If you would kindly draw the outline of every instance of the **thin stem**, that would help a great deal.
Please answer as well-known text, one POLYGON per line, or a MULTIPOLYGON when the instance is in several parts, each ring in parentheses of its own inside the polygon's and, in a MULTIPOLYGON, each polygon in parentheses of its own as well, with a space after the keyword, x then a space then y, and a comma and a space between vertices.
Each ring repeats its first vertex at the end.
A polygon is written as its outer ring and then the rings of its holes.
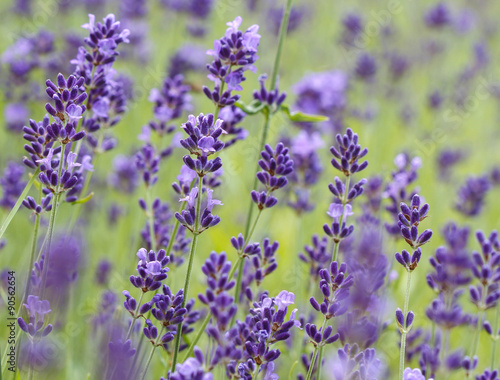
POLYGON ((31 187, 38 176, 40 172, 40 168, 37 168, 28 182, 25 187, 23 191, 17 200, 14 206, 9 213, 7 217, 0 228, 0 239, 1 239, 8 227, 14 217, 19 209, 23 201, 27 195, 31 187))
MULTIPOLYGON (((190 356, 193 351, 194 348, 201 337, 205 331, 206 327, 208 324, 212 316, 212 314, 210 310, 208 310, 208 313, 199 329, 197 334, 193 340, 192 340, 190 345, 185 355, 184 354, 183 363, 190 356)), ((243 256, 240 256, 237 262, 233 265, 231 270, 228 276, 228 278, 232 279, 234 275, 237 267, 238 267, 239 262, 243 260, 243 256)))
MULTIPOLYGON (((265 113, 265 122, 262 136, 260 144, 260 150, 262 150, 265 144, 272 115, 265 113)), ((254 206, 252 199, 250 199, 250 203, 248 211, 245 229, 245 237, 249 235, 254 206)), ((243 269, 244 261, 241 261, 239 265, 237 282, 235 288, 235 298, 241 290, 241 280, 242 282, 241 276, 243 269)), ((258 180, 256 176, 255 176, 252 188, 253 189, 257 188, 258 180)), ((259 166, 257 163, 255 172, 259 171, 258 170, 259 166)), ((248 239, 245 240, 248 241, 248 239)))
MULTIPOLYGON (((69 226, 69 231, 72 231, 78 219, 81 209, 83 205, 79 203, 75 205, 75 208, 73 213, 71 219, 69 226)), ((94 172, 95 171, 89 171, 85 179, 84 185, 80 193, 81 197, 86 197, 91 181, 94 172)), ((94 170, 98 161, 99 156, 100 158, 99 150, 97 149, 95 154, 94 163, 93 161, 94 170)), ((101 145, 98 141, 98 147, 101 145)), ((101 138, 98 140, 101 141, 101 138)), ((83 140, 79 140, 79 142, 83 140)))
MULTIPOLYGON (((288 0, 284 12, 282 21, 280 27, 278 41, 278 45, 274 62, 270 86, 270 88, 274 88, 277 80, 282 51, 284 44, 286 33, 288 29, 289 18, 292 4, 292 0, 288 0)), ((264 127, 263 127, 259 149, 259 153, 263 149, 266 142, 272 116, 272 113, 264 113, 265 119, 264 127)), ((247 216, 245 231, 245 236, 248 236, 253 212, 253 203, 251 199, 247 216)), ((238 281, 235 287, 235 294, 239 294, 241 285, 241 278, 238 284, 238 281)), ((252 189, 257 187, 258 180, 255 176, 252 189)), ((244 261, 241 261, 239 267, 239 273, 242 272, 244 261)), ((257 168, 254 172, 258 172, 258 163, 257 168)))
POLYGON ((60 194, 56 194, 54 197, 51 213, 50 212, 49 226, 46 237, 47 241, 47 248, 43 266, 42 271, 42 280, 40 288, 41 293, 43 299, 43 295, 45 291, 46 282, 48 274, 48 270, 50 259, 50 249, 52 238, 55 222, 59 200, 60 198, 60 194))
MULTIPOLYGON (((316 344, 314 350, 313 355, 306 378, 306 380, 310 380, 311 379, 314 368, 315 362, 316 362, 316 358, 320 350, 320 348, 319 344, 316 344)), ((321 328, 319 331, 323 332, 326 324, 327 323, 327 319, 325 317, 321 328)), ((320 369, 321 363, 320 361, 318 364, 318 374, 320 373, 320 369)), ((318 376, 316 380, 320 380, 318 376)))
MULTIPOLYGON (((179 229, 180 223, 176 218, 176 221, 174 225, 174 228, 170 237, 168 245, 166 249, 166 256, 169 257, 175 241, 179 229)), ((183 205, 179 212, 183 210, 184 206, 184 203, 183 205)))
MULTIPOLYGON (((43 299, 43 295, 45 291, 46 282, 47 278, 50 259, 50 252, 54 226, 60 199, 62 194, 61 187, 59 183, 56 187, 55 192, 49 223, 49 227, 46 235, 47 243, 47 254, 45 258, 42 273, 42 279, 40 291, 43 299)), ((61 147, 60 159, 59 163, 58 174, 59 182, 61 179, 62 171, 64 164, 66 144, 62 144, 61 147)))
POLYGON ((148 357, 145 368, 141 376, 141 380, 144 380, 146 376, 148 368, 153 356, 154 352, 156 348, 156 347, 154 344, 153 346, 148 357))
MULTIPOLYGON (((34 230, 32 240, 29 265, 28 268, 25 288, 21 300, 18 313, 19 318, 20 311, 23 303, 26 298, 30 282, 31 277, 30 275, 34 264, 36 248, 41 217, 37 212, 36 216, 34 230)), ((41 203, 42 191, 42 186, 40 186, 38 201, 39 205, 41 203)))
POLYGON ((292 0, 288 0, 285 8, 282 21, 280 27, 279 34, 279 38, 277 50, 273 67, 273 70, 271 78, 271 88, 276 85, 279 69, 281 57, 285 39, 287 33, 290 15, 292 3, 292 0))
MULTIPOLYGON (((238 267, 238 272, 236 284, 235 289, 235 300, 238 304, 239 299, 239 295, 241 290, 242 282, 243 268, 244 262, 243 257, 240 256, 238 265, 236 265, 232 268, 232 272, 228 278, 231 279, 233 278, 236 267, 238 267)), ((245 231, 245 239, 246 245, 248 245, 252 236, 254 232, 263 210, 259 210, 257 215, 251 228, 245 231)), ((236 313, 231 320, 230 327, 233 325, 236 317, 236 313)), ((243 250, 244 252, 244 247, 243 250)))
POLYGON ((473 344, 472 349, 473 350, 470 357, 473 358, 476 354, 478 349, 480 338, 480 333, 482 328, 481 323, 481 322, 483 318, 483 312, 480 310, 478 313, 477 323, 476 326, 473 344))
POLYGON ((149 209, 147 212, 148 222, 149 226, 150 244, 152 250, 156 252, 156 240, 154 230, 154 215, 153 206, 152 191, 151 187, 148 187, 146 191, 147 205, 149 209))
POLYGON ((306 378, 306 380, 310 380, 312 375, 314 366, 318 352, 318 347, 317 345, 314 349, 313 355, 311 361, 308 372, 306 378))
POLYGON ((252 380, 256 380, 259 374, 260 366, 262 365, 258 364, 257 364, 256 368, 252 377, 254 379, 252 380))
POLYGON ((141 380, 144 380, 146 376, 148 369, 154 353, 157 347, 158 342, 161 338, 162 334, 164 330, 164 326, 162 326, 162 328, 159 333, 157 338, 153 344, 153 346, 147 359, 146 364, 141 376, 141 380))
MULTIPOLYGON (((225 84, 225 79, 224 77, 221 81, 221 86, 219 92, 219 99, 221 98, 224 90, 225 84)), ((218 104, 215 105, 214 116, 214 120, 217 121, 218 116, 221 108, 220 108, 218 104)))
MULTIPOLYGON (((345 206, 347 203, 347 198, 349 190, 350 184, 350 176, 347 176, 345 184, 345 190, 343 196, 342 202, 342 206, 343 208, 342 213, 339 218, 339 223, 341 230, 342 228, 342 224, 344 220, 345 206)), ((334 242, 334 250, 332 256, 332 261, 337 261, 338 257, 340 242, 334 242)))
POLYGON ((316 380, 321 380, 321 372, 323 356, 324 346, 321 346, 319 349, 318 362, 318 367, 317 371, 316 380))
POLYGON ((183 358, 183 362, 188 359, 192 352, 196 344, 199 340, 205 331, 206 327, 208 324, 210 320, 212 315, 210 310, 208 310, 208 313, 199 329, 197 334, 193 340, 192 341, 183 358))
MULTIPOLYGON (((406 323, 404 328, 401 334, 400 361, 399 370, 399 380, 403 380, 404 366, 405 361, 406 343, 406 337, 407 333, 406 328, 406 323)), ((404 305, 404 317, 405 319, 408 312, 409 304, 410 291, 411 279, 411 271, 408 271, 407 284, 404 305)))
MULTIPOLYGON (((201 211, 201 200, 203 192, 203 182, 202 177, 199 177, 199 186, 197 202, 196 209, 196 218, 195 223, 189 256, 188 266, 185 280, 182 307, 184 307, 189 294, 189 289, 190 281, 194 259, 195 254, 199 235, 198 231, 201 220, 200 209, 201 211)), ((171 371, 173 372, 177 363, 177 360, 182 332, 182 322, 178 325, 175 343, 171 371)))
POLYGON ((141 305, 144 294, 144 293, 141 289, 141 293, 139 299, 137 303, 137 306, 134 312, 134 315, 126 337, 125 340, 127 340, 129 339, 134 326, 136 321, 138 318, 137 314, 139 309, 141 305))
MULTIPOLYGON (((491 364, 490 369, 497 368, 495 367, 495 363, 496 355, 495 357, 496 351, 496 343, 498 339, 498 335, 495 335, 495 338, 492 343, 492 349, 491 364)), ((499 323, 500 305, 500 300, 497 304, 496 312, 495 321, 494 333, 497 334, 498 332, 499 323)))

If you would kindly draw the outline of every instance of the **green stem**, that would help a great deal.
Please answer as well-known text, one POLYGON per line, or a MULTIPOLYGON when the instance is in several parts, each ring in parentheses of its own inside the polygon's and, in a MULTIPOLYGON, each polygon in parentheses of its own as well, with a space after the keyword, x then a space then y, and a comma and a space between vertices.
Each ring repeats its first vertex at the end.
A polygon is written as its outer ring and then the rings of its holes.
MULTIPOLYGON (((28 267, 27 274, 26 283, 22 298, 20 303, 18 313, 18 317, 19 317, 21 309, 23 303, 26 298, 30 282, 31 277, 30 275, 34 264, 36 248, 41 217, 40 214, 36 214, 35 224, 34 229, 32 240, 29 265, 28 267)), ((38 201, 39 205, 41 203, 42 193, 42 186, 40 186, 38 201)))
MULTIPOLYGON (((406 343, 406 337, 407 333, 406 328, 406 323, 404 328, 401 334, 400 361, 399 370, 399 380, 403 380, 404 366, 405 361, 406 343)), ((409 304, 410 293, 411 279, 411 271, 408 271, 407 284, 404 305, 404 309, 403 314, 405 319, 408 312, 409 304)))
MULTIPOLYGON (((184 307, 189 294, 190 278, 191 278, 192 270, 199 234, 198 230, 201 219, 200 210, 201 212, 201 201, 203 190, 203 182, 202 177, 199 177, 199 186, 197 202, 196 209, 196 218, 191 245, 189 256, 188 265, 184 287, 184 291, 183 298, 182 307, 184 307)), ((178 325, 175 343, 171 371, 173 372, 177 363, 177 360, 182 332, 182 322, 178 325)))
POLYGON ((154 352, 156 348, 156 347, 154 344, 153 346, 148 357, 145 368, 143 371, 142 376, 141 374, 141 379, 144 380, 146 376, 148 368, 153 356, 154 352))
MULTIPOLYGON (((316 343, 314 350, 313 355, 306 378, 306 380, 310 380, 313 372, 316 359, 320 350, 320 346, 316 343)), ((327 319, 325 317, 321 328, 319 331, 323 332, 326 324, 327 323, 327 319)), ((320 369, 321 363, 320 361, 318 364, 318 373, 320 373, 320 369)), ((318 376, 316 380, 320 380, 318 376)))
MULTIPOLYGON (((493 369, 495 368, 495 363, 496 355, 495 357, 496 351, 496 343, 498 339, 498 335, 495 335, 495 338, 492 343, 492 349, 491 364, 490 368, 493 369)), ((500 306, 500 300, 497 304, 495 320, 494 334, 498 333, 499 322, 500 306)))
POLYGON ((152 250, 156 252, 156 239, 154 231, 154 215, 153 206, 152 191, 151 187, 148 187, 146 191, 147 205, 149 209, 147 212, 148 222, 149 226, 150 244, 152 250))
MULTIPOLYGON (((90 186, 91 180, 97 163, 100 156, 98 150, 96 150, 95 157, 93 164, 94 168, 94 171, 89 171, 85 179, 84 185, 80 194, 81 197, 86 197, 86 195, 90 186)), ((73 229, 79 216, 81 209, 83 205, 80 203, 75 205, 75 208, 73 212, 69 226, 69 231, 70 233, 73 229)), ((98 148, 100 144, 98 142, 98 148)), ((79 142, 83 140, 79 140, 78 142, 79 142)))
POLYGON ((157 347, 158 342, 161 338, 162 334, 164 330, 164 326, 162 326, 162 328, 160 331, 156 340, 153 344, 153 346, 147 359, 146 364, 141 376, 141 380, 144 380, 146 376, 148 369, 154 353, 157 347))
MULTIPOLYGON (((42 272, 41 293, 42 300, 44 295, 50 260, 50 252, 55 222, 56 217, 60 199, 62 194, 62 189, 59 183, 56 187, 55 192, 49 223, 49 227, 46 235, 47 243, 47 254, 45 258, 42 272)), ((58 171, 58 175, 59 181, 61 178, 62 170, 64 165, 65 153, 66 145, 62 143, 61 147, 60 158, 58 171)))
MULTIPOLYGON (((268 132, 272 115, 265 113, 265 122, 262 136, 260 144, 260 152, 264 146, 267 139, 268 132)), ((248 236, 250 231, 251 222, 253 214, 254 203, 250 198, 250 202, 247 216, 244 237, 248 236)), ((242 279, 241 278, 243 269, 244 261, 241 261, 239 265, 237 282, 235 288, 235 299, 241 290, 241 283, 242 279)), ((256 176, 255 176, 253 184, 251 189, 256 189, 258 184, 258 180, 256 176)), ((257 164, 255 172, 258 172, 259 165, 257 164)), ((248 239, 245 240, 248 241, 248 239)))
POLYGON ((480 338, 480 333, 482 328, 481 323, 481 322, 483 318, 483 312, 480 310, 478 313, 478 317, 475 332, 473 344, 472 348, 473 350, 470 357, 473 358, 476 354, 478 349, 480 338))
MULTIPOLYGON (((166 249, 166 256, 169 257, 172 249, 179 229, 180 223, 176 218, 176 221, 174 225, 174 228, 170 237, 168 245, 166 249)), ((180 212, 183 210, 185 201, 184 203, 179 212, 180 212)))
POLYGON ((321 380, 321 372, 323 356, 324 346, 321 346, 319 349, 318 362, 318 368, 316 378, 316 380, 321 380))
MULTIPOLYGON (((231 272, 228 278, 232 279, 235 271, 238 266, 238 272, 236 284, 235 289, 235 299, 236 303, 238 303, 240 291, 241 291, 242 281, 243 269, 244 261, 242 256, 240 256, 239 261, 232 269, 232 274, 231 272)), ((245 231, 245 239, 246 245, 248 245, 258 222, 262 213, 260 209, 257 215, 251 228, 245 231)), ((236 313, 231 320, 230 327, 233 325, 236 318, 236 313)))
POLYGON ((47 254, 45 255, 43 267, 42 272, 42 280, 40 289, 42 296, 41 298, 43 299, 43 295, 45 291, 46 282, 48 273, 48 269, 50 261, 50 250, 53 233, 57 211, 59 201, 60 197, 60 194, 56 194, 54 197, 51 213, 50 212, 49 226, 46 237, 47 241, 47 248, 46 250, 47 254))
POLYGON ((195 346, 205 331, 206 327, 208 324, 210 320, 212 315, 210 311, 208 309, 208 313, 199 329, 197 334, 191 343, 185 354, 183 358, 183 362, 188 359, 191 354, 192 353, 195 346))
POLYGON ((257 365, 253 375, 253 380, 256 380, 259 374, 260 366, 262 365, 258 364, 257 365))
POLYGON ((271 80, 271 88, 276 85, 279 69, 281 57, 285 39, 287 33, 290 15, 292 3, 292 0, 288 0, 285 8, 282 21, 280 27, 279 34, 279 38, 277 50, 275 58, 271 80))
POLYGON ((134 315, 126 337, 125 340, 127 340, 129 339, 134 326, 136 321, 138 318, 137 314, 139 309, 141 305, 144 294, 144 293, 141 289, 141 293, 139 299, 137 303, 137 306, 134 312, 134 315))
MULTIPOLYGON (((183 362, 188 359, 197 343, 205 331, 206 327, 208 324, 211 318, 212 314, 210 310, 208 310, 208 313, 199 329, 197 334, 193 340, 192 341, 186 353, 183 358, 183 362)), ((229 279, 233 278, 234 275, 237 267, 238 267, 239 262, 243 260, 243 256, 240 256, 237 262, 233 265, 231 270, 228 276, 229 279)))
POLYGON ((14 217, 19 209, 23 201, 26 197, 31 187, 41 171, 38 167, 28 182, 25 187, 15 204, 0 228, 0 239, 1 239, 8 227, 14 217))
MULTIPOLYGON (((214 112, 214 122, 217 121, 218 116, 221 108, 220 108, 218 104, 216 104, 214 112)), ((221 81, 221 86, 219 92, 219 97, 220 99, 222 95, 224 90, 225 84, 225 78, 222 78, 221 81)))
MULTIPOLYGON (((345 184, 345 190, 343 195, 342 204, 343 209, 339 221, 340 228, 342 228, 342 224, 344 220, 345 207, 347 203, 347 196, 349 191, 350 183, 350 176, 347 176, 345 184)), ((334 250, 332 256, 332 261, 337 261, 338 257, 340 242, 334 242, 334 250)))
POLYGON ((310 380, 312 375, 314 366, 318 352, 318 347, 317 345, 314 349, 313 355, 311 361, 308 372, 306 378, 306 380, 310 380))
MULTIPOLYGON (((278 41, 278 45, 274 62, 271 80, 270 84, 270 88, 274 88, 278 75, 282 51, 288 26, 292 2, 292 0, 287 0, 287 2, 280 27, 278 41)), ((259 153, 263 149, 266 142, 270 125, 271 119, 273 115, 269 113, 264 113, 265 119, 264 127, 263 127, 259 149, 259 153)), ((244 236, 248 236, 253 212, 253 202, 251 199, 248 211, 244 236)), ((241 278, 235 287, 235 295, 239 294, 241 285, 241 278)), ((252 189, 257 187, 258 180, 255 176, 252 189)), ((239 267, 239 273, 242 272, 244 261, 241 261, 239 267)), ((255 172, 258 172, 258 163, 255 172)))

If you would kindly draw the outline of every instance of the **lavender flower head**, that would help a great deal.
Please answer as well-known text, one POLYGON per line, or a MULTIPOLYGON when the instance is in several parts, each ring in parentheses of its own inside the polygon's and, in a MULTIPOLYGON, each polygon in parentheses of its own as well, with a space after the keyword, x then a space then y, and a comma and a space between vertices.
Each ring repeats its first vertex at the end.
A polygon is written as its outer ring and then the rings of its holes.
POLYGON ((406 380, 426 380, 425 376, 424 376, 420 370, 421 369, 416 369, 406 368, 404 371, 403 375, 403 379, 406 380))
POLYGON ((23 181, 24 168, 23 166, 12 161, 8 163, 3 173, 3 177, 0 178, 0 185, 3 191, 2 198, 0 198, 0 206, 7 209, 11 209, 15 204, 18 198, 21 194, 27 182, 23 181))
POLYGON ((141 288, 143 292, 153 291, 161 287, 162 281, 166 279, 169 268, 166 267, 169 261, 168 257, 163 249, 160 250, 156 253, 152 250, 148 252, 143 247, 136 253, 139 260, 137 267, 138 276, 131 276, 130 281, 132 285, 138 288, 141 288))
POLYGON ((204 94, 220 108, 234 104, 239 98, 239 96, 230 94, 233 90, 242 91, 241 82, 245 81, 244 72, 248 70, 256 72, 254 64, 258 58, 257 54, 257 49, 261 36, 257 33, 259 28, 258 25, 253 25, 244 32, 238 30, 242 22, 242 18, 238 16, 233 22, 227 22, 228 28, 223 38, 214 41, 214 46, 213 50, 208 50, 207 54, 213 57, 212 63, 207 65, 209 73, 208 78, 215 83, 215 89, 212 91, 206 87, 203 88, 204 94), (223 91, 225 85, 227 85, 227 90, 223 91))
POLYGON ((251 195, 252 201, 258 206, 259 210, 263 210, 265 208, 270 208, 277 204, 278 200, 271 194, 275 191, 286 186, 288 182, 287 175, 290 175, 293 171, 293 161, 289 155, 289 149, 285 147, 282 143, 278 143, 275 149, 266 144, 264 149, 261 153, 261 159, 257 162, 262 170, 257 173, 257 180, 266 187, 266 191, 259 192, 255 190, 252 190, 251 195))
POLYGON ((362 148, 358 143, 358 135, 352 131, 349 127, 344 135, 338 134, 336 136, 338 147, 331 146, 330 151, 334 157, 331 161, 332 166, 343 173, 345 176, 349 176, 357 172, 360 172, 368 166, 368 162, 366 160, 359 164, 359 160, 368 154, 368 148, 362 148))
MULTIPOLYGON (((421 200, 418 194, 413 196, 411 203, 411 208, 404 203, 400 203, 401 211, 398 216, 399 220, 398 224, 401 230, 401 234, 410 247, 416 249, 429 241, 432 236, 432 231, 428 229, 419 234, 418 229, 419 223, 426 218, 429 210, 429 205, 425 204, 421 206, 421 200)), ((418 264, 419 257, 417 261, 418 264)))
POLYGON ((50 306, 48 300, 39 300, 38 296, 28 295, 26 304, 24 304, 29 316, 29 319, 27 323, 23 318, 18 318, 17 322, 20 328, 29 335, 31 340, 34 336, 42 337, 47 336, 52 330, 52 324, 46 324, 45 315, 51 312, 50 306))

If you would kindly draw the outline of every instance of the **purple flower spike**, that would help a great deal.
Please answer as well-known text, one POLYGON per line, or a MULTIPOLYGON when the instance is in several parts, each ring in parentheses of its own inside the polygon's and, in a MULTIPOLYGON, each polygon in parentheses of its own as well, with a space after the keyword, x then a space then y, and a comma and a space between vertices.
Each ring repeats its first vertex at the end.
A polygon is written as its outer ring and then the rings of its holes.
POLYGON ((396 260, 408 271, 410 272, 416 269, 421 257, 421 252, 420 248, 418 248, 414 251, 413 255, 410 256, 409 252, 405 250, 402 250, 401 254, 396 252, 395 256, 396 260))
POLYGON ((275 111, 282 104, 286 98, 286 93, 280 93, 277 84, 274 90, 267 91, 265 87, 265 82, 267 78, 266 74, 259 76, 259 82, 261 87, 259 91, 255 90, 253 94, 254 99, 258 101, 263 104, 265 104, 270 107, 275 111))
POLYGON ((242 18, 238 16, 233 22, 226 23, 229 27, 226 31, 225 36, 218 40, 214 40, 214 46, 213 50, 208 50, 207 54, 213 57, 213 61, 206 66, 209 73, 208 78, 215 83, 215 87, 213 91, 206 87, 203 87, 203 91, 207 97, 211 100, 220 108, 233 105, 240 97, 236 95, 232 95, 232 91, 238 91, 242 90, 241 83, 245 80, 244 73, 246 70, 255 71, 254 63, 258 59, 257 50, 261 36, 257 33, 259 26, 253 25, 244 32, 238 30, 242 22, 242 18), (227 90, 222 92, 222 86, 227 86, 227 90))
POLYGON ((287 177, 293 173, 293 161, 290 157, 288 148, 287 148, 280 142, 273 151, 272 147, 266 144, 264 149, 261 153, 261 159, 257 162, 262 170, 257 173, 257 180, 266 187, 266 192, 257 193, 254 189, 251 193, 252 201, 257 204, 259 210, 272 207, 278 202, 276 198, 270 194, 279 189, 285 187, 288 183, 287 177))
POLYGON ((479 215, 483 208, 486 195, 491 188, 490 180, 485 176, 481 177, 470 177, 463 186, 459 188, 457 196, 456 209, 463 214, 467 216, 474 216, 479 215))
POLYGON ((419 369, 415 369, 407 368, 404 371, 403 376, 403 380, 426 380, 426 378, 419 369))
POLYGON ((334 157, 331 161, 333 167, 344 173, 345 176, 349 176, 357 172, 364 170, 368 165, 367 160, 361 163, 357 162, 368 153, 368 149, 366 148, 361 149, 361 147, 358 143, 358 135, 348 128, 345 135, 338 134, 336 135, 337 147, 333 146, 329 149, 334 157))
POLYGON ((430 229, 423 231, 419 236, 418 231, 418 227, 421 221, 428 217, 427 216, 429 209, 429 205, 427 204, 420 206, 420 198, 416 193, 411 200, 411 208, 403 202, 401 203, 400 207, 401 211, 398 215, 398 225, 405 240, 412 248, 416 249, 429 241, 432 236, 432 232, 430 229))
POLYGON ((141 288, 143 292, 153 291, 160 288, 163 280, 167 279, 167 273, 170 269, 165 266, 169 263, 169 258, 166 254, 165 250, 161 249, 156 253, 152 250, 148 252, 142 247, 137 253, 139 260, 137 267, 138 276, 131 276, 130 281, 134 287, 141 288))
POLYGON ((26 304, 24 304, 29 318, 27 323, 23 318, 18 318, 17 322, 21 329, 32 337, 42 337, 48 335, 52 330, 52 325, 44 323, 45 315, 51 312, 49 301, 45 300, 39 300, 38 296, 28 295, 26 304))

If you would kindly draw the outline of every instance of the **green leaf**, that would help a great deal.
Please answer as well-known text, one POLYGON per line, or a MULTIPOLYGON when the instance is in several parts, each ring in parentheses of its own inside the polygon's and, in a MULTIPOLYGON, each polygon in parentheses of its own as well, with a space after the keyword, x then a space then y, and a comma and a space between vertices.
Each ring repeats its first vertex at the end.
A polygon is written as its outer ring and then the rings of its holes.
POLYGON ((245 113, 249 115, 253 115, 261 112, 266 106, 265 104, 261 103, 260 102, 260 101, 255 100, 250 103, 251 104, 246 104, 242 102, 236 102, 235 105, 237 107, 244 111, 245 113))
POLYGON ((317 122, 328 121, 329 119, 328 117, 321 115, 316 115, 308 114, 296 111, 295 112, 291 112, 288 106, 283 104, 280 108, 288 117, 291 121, 298 122, 317 122))
POLYGON ((72 205, 79 204, 83 204, 91 200, 94 195, 94 192, 91 192, 89 195, 84 198, 79 199, 73 202, 71 202, 72 205))

